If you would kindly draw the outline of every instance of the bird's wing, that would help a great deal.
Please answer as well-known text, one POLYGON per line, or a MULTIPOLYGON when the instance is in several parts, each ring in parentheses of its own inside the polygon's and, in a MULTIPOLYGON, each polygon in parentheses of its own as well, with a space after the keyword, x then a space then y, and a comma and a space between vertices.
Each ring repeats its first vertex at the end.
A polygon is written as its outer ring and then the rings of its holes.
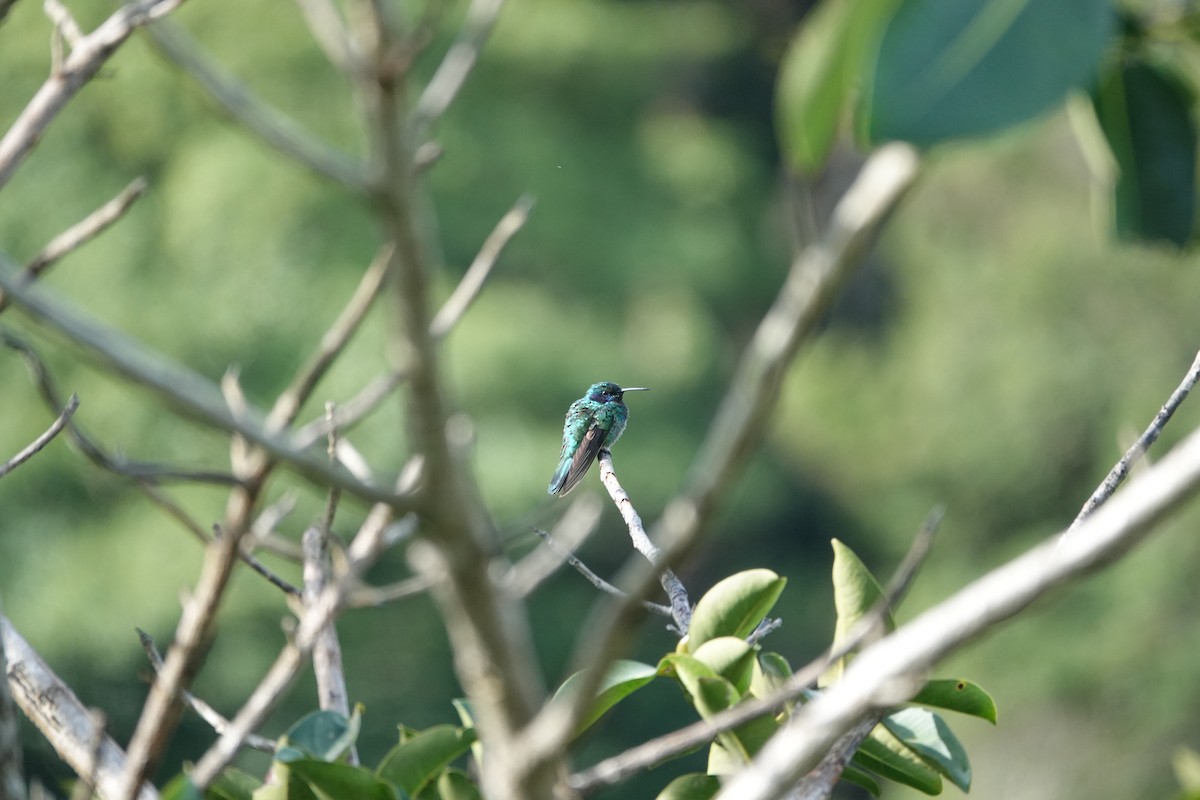
POLYGON ((607 438, 607 431, 597 426, 593 420, 589 426, 581 444, 576 450, 558 494, 566 494, 583 478, 603 447, 607 438))

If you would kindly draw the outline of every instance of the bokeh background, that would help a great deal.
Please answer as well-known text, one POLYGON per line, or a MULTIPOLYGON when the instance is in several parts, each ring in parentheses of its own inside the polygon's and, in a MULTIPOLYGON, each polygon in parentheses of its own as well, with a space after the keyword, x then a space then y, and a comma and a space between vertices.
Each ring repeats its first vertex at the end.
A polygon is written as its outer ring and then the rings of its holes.
MULTIPOLYGON (((1100 478, 1177 384, 1200 343, 1200 264, 1188 253, 1119 246, 1109 238, 1105 200, 1079 149, 1066 112, 1055 113, 997 138, 942 147, 929 154, 929 170, 792 369, 768 436, 682 576, 695 597, 734 570, 767 565, 790 578, 769 645, 800 665, 826 645, 833 629, 829 538, 842 538, 881 576, 894 568, 929 508, 943 502, 948 510, 935 552, 899 616, 906 618, 1069 522, 1100 478)), ((655 388, 630 399, 632 418, 616 464, 643 517, 651 520, 679 487, 741 350, 786 272, 794 229, 775 139, 771 100, 777 67, 803 3, 642 0, 510 0, 474 76, 435 134, 446 153, 428 174, 429 225, 440 244, 439 297, 450 290, 495 222, 522 192, 540 201, 477 305, 448 341, 445 365, 455 402, 476 424, 475 462, 486 498, 514 554, 534 546, 530 526, 550 524, 564 505, 545 496, 567 404, 595 379, 655 388)), ((236 364, 250 399, 265 404, 281 389, 350 294, 379 240, 368 212, 343 191, 282 158, 223 117, 197 87, 140 39, 129 43, 60 118, 0 198, 0 248, 20 261, 142 174, 151 188, 120 225, 62 263, 44 280, 58 295, 215 379, 236 364)), ((1084 585, 1062 592, 951 660, 939 672, 979 680, 998 700, 1001 724, 954 720, 974 760, 976 798, 1172 797, 1171 755, 1178 746, 1200 747, 1200 649, 1197 508, 1188 508, 1131 557, 1084 585)), ((198 572, 202 549, 123 480, 96 470, 61 440, 0 484, 0 598, 13 623, 88 703, 103 708, 118 739, 128 737, 145 693, 146 664, 133 627, 169 642, 184 590, 198 572)), ((231 71, 314 132, 351 153, 362 150, 350 89, 323 60, 292 4, 195 0, 176 16, 231 71)), ((341 624, 351 696, 368 707, 361 746, 368 761, 387 752, 399 721, 414 727, 456 721, 449 702, 458 692, 437 614, 426 597, 355 613, 341 624)), ((185 422, 10 310, 0 322, 31 338, 82 406, 76 419, 114 452, 196 466, 227 464, 226 439, 185 422)), ((220 616, 220 632, 196 690, 231 714, 283 642, 281 597, 260 578, 242 569, 220 616)), ((0 26, 0 120, 11 121, 47 74, 50 28, 37 2, 26 0, 0 26)), ((596 592, 573 572, 562 572, 533 596, 530 609, 549 682, 558 680, 596 592)), ((694 718, 680 692, 663 682, 619 709, 579 746, 579 766, 694 718)), ((16 355, 0 353, 0 453, 15 452, 50 421, 16 355)), ((304 416, 317 417, 324 399, 345 400, 386 364, 387 317, 377 311, 304 416)), ((391 402, 349 437, 382 472, 406 459, 400 402, 391 402)), ((629 553, 619 517, 609 508, 582 555, 597 572, 610 575, 629 553)), ((281 475, 270 496, 296 490, 300 507, 282 526, 295 537, 320 513, 321 494, 281 475)), ((603 797, 652 797, 674 774, 703 764, 700 754, 662 767, 603 797)), ((213 734, 189 715, 163 774, 200 753, 213 734)), ((30 772, 52 781, 65 774, 36 731, 25 729, 30 772)), ((185 488, 176 495, 201 520, 217 520, 224 505, 220 490, 185 488)), ((652 662, 675 644, 659 622, 647 622, 633 655, 652 662)), ((430 73, 464 9, 453 3, 416 72, 430 73)), ((314 702, 307 677, 266 731, 276 735, 314 702)), ((856 158, 847 150, 815 191, 819 205, 835 198, 856 158)), ((1159 453, 1200 422, 1200 410, 1185 405, 1163 438, 1159 453)), ((88 28, 106 15, 106 4, 72 4, 88 28)), ((381 582, 407 574, 397 553, 371 576, 381 582)), ((364 509, 346 504, 335 527, 352 534, 364 509)))

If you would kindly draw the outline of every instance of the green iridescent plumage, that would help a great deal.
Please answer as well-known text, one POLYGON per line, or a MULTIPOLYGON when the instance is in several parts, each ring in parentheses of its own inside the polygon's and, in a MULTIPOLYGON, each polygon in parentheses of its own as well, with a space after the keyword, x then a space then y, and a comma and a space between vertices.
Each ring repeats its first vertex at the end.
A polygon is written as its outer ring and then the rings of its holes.
POLYGON ((592 385, 583 397, 571 404, 566 416, 560 461, 548 488, 548 494, 561 496, 568 493, 582 479, 601 450, 612 447, 624 431, 628 418, 628 410, 623 401, 624 392, 648 390, 643 387, 624 389, 612 382, 601 382, 592 385))

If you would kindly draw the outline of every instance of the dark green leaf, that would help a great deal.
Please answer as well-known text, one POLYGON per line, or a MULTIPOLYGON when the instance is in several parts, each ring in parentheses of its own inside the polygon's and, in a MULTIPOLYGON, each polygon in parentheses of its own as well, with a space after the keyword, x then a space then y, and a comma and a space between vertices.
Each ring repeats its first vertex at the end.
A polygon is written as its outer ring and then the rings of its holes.
POLYGON ((852 760, 855 765, 893 781, 912 787, 930 795, 940 794, 943 786, 940 774, 883 727, 878 725, 862 744, 852 760))
MULTIPOLYGON (((623 699, 652 681, 657 675, 656 667, 635 661, 625 660, 617 660, 611 666, 600 686, 596 699, 576 730, 576 736, 583 732, 605 713, 623 699)), ((574 692, 586 672, 581 670, 566 679, 555 695, 555 700, 574 692)))
POLYGON ((398 787, 409 794, 416 794, 438 777, 439 773, 453 760, 467 751, 476 738, 473 729, 464 730, 452 725, 438 725, 425 730, 391 750, 376 772, 379 778, 398 787))
POLYGON ((911 701, 913 704, 933 706, 978 717, 995 724, 997 720, 997 709, 993 698, 977 684, 967 680, 939 679, 928 681, 922 689, 911 701))
POLYGON ((869 774, 851 765, 847 765, 844 769, 841 778, 864 789, 874 797, 879 797, 882 790, 880 784, 869 774))
POLYGON ((1115 19, 1111 0, 1063 0, 1059 2, 1025 2, 1010 0, 903 0, 884 30, 870 90, 864 97, 860 128, 874 144, 897 139, 927 145, 953 138, 990 133, 1030 118, 1058 105, 1070 90, 1093 85, 1097 68, 1112 35, 1115 19))
POLYGON ((311 757, 331 761, 336 760, 352 746, 357 736, 359 728, 359 714, 357 709, 349 719, 340 713, 325 710, 313 712, 302 718, 284 734, 287 744, 311 757))
POLYGON ((656 800, 711 800, 721 788, 720 780, 717 776, 697 773, 690 773, 678 777, 673 780, 657 795, 656 800))
POLYGON ((969 792, 972 774, 968 757, 965 750, 943 719, 934 712, 919 708, 904 708, 882 719, 882 724, 904 744, 940 772, 964 792, 969 792))
POLYGON ((206 800, 250 800, 254 792, 262 785, 262 781, 253 775, 235 768, 227 768, 221 772, 209 786, 205 793, 206 800))
POLYGON ((731 576, 714 585, 696 604, 688 634, 687 651, 692 652, 706 641, 722 636, 747 637, 774 606, 787 581, 768 569, 752 569, 731 576))
POLYGON ((1195 187, 1197 132, 1192 113, 1194 98, 1185 85, 1169 72, 1149 63, 1134 62, 1123 64, 1107 71, 1093 99, 1096 114, 1116 161, 1118 172, 1115 189, 1115 228, 1121 239, 1166 242, 1183 248, 1192 240, 1196 214, 1195 187))
POLYGON ((320 800, 397 800, 402 797, 395 788, 382 780, 367 768, 315 759, 303 759, 287 764, 293 779, 303 780, 320 800))
POLYGON ((434 796, 439 800, 481 800, 481 795, 478 788, 464 771, 453 768, 448 768, 441 773, 435 783, 430 786, 428 790, 435 790, 434 796))

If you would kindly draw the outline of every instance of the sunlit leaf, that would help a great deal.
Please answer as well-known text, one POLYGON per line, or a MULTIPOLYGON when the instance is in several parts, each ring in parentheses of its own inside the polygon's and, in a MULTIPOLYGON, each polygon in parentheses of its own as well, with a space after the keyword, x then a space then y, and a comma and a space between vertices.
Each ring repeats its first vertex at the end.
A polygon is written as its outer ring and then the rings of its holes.
MULTIPOLYGON (((398 793, 395 788, 382 780, 367 768, 315 759, 302 759, 288 764, 292 777, 304 781, 321 800, 399 800, 405 796, 398 793)), ((289 791, 289 800, 293 794, 289 791)))
POLYGON ((161 800, 202 800, 203 796, 186 774, 180 774, 170 781, 163 789, 160 794, 161 800))
MULTIPOLYGON (((832 570, 835 608, 837 615, 833 645, 834 650, 842 647, 861 620, 874 610, 884 597, 883 591, 874 577, 854 552, 840 540, 834 538, 831 542, 834 552, 834 557, 832 570)), ((830 685, 840 676, 847 661, 843 658, 834 663, 821 679, 821 685, 830 685)), ((883 621, 886 631, 894 630, 895 624, 890 612, 885 612, 883 621)))
POLYGON ((263 784, 260 779, 248 773, 236 768, 225 768, 208 787, 204 795, 207 800, 250 800, 254 792, 263 784))
POLYGON ((882 726, 877 726, 864 741, 852 759, 852 764, 888 779, 914 788, 931 795, 941 794, 943 784, 940 774, 882 726))
MULTIPOLYGON (((598 695, 576 731, 576 735, 583 732, 605 713, 623 699, 652 681, 658 674, 655 666, 628 660, 616 660, 610 667, 598 690, 598 695)), ((567 678, 555 694, 555 700, 564 697, 574 692, 581 682, 586 671, 580 671, 567 678)))
POLYGON ((963 679, 936 679, 928 681, 911 702, 918 705, 934 706, 978 717, 995 724, 997 720, 997 709, 993 698, 977 684, 963 679))
POLYGON ((694 650, 693 657, 709 666, 732 683, 740 695, 744 695, 749 688, 753 677, 756 658, 754 650, 744 639, 732 637, 719 637, 708 641, 694 650))
POLYGON ((476 738, 474 729, 464 729, 449 725, 438 725, 425 730, 391 750, 380 765, 376 773, 379 778, 398 787, 409 794, 416 794, 438 777, 439 773, 455 759, 467 751, 476 738))
POLYGON ((690 773, 678 777, 673 780, 657 795, 656 800, 711 800, 719 790, 721 786, 719 778, 714 775, 695 773, 690 773))
POLYGON ((786 579, 767 569, 752 569, 732 575, 713 586, 696 604, 688 633, 688 650, 693 652, 706 641, 722 636, 746 637, 757 627, 774 605, 786 584, 786 579))

